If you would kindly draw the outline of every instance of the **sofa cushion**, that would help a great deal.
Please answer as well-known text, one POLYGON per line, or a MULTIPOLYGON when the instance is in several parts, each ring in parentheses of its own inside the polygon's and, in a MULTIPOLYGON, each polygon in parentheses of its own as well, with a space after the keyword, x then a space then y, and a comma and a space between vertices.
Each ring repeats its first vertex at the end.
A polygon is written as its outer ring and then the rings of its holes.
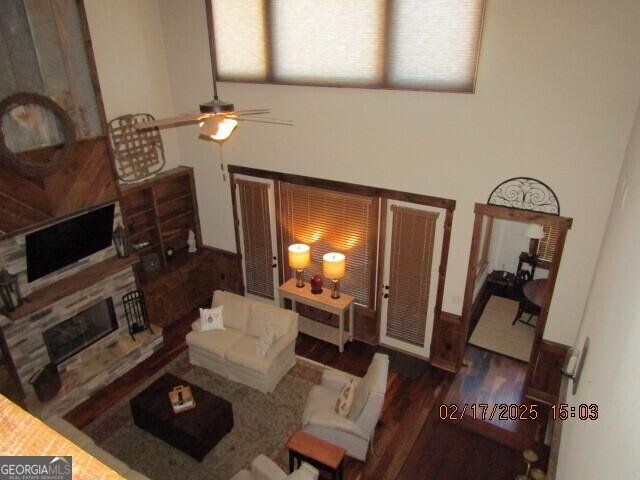
POLYGON ((292 326, 297 325, 298 313, 258 301, 250 301, 250 315, 247 330, 247 334, 257 338, 259 338, 268 324, 273 324, 278 337, 282 336, 291 330, 292 326))
POLYGON ((214 354, 221 358, 225 358, 226 351, 245 336, 244 332, 229 327, 224 330, 215 330, 203 332, 189 332, 186 337, 186 343, 190 346, 196 347, 205 350, 210 353, 214 354))
POLYGON ((303 424, 307 424, 310 418, 316 413, 322 413, 329 412, 335 415, 334 409, 336 400, 336 392, 321 385, 316 385, 312 387, 308 396, 307 403, 303 415, 303 424))
POLYGON ((224 304, 223 315, 224 328, 231 327, 237 330, 246 331, 250 313, 250 307, 251 301, 242 296, 228 292, 218 290, 214 292, 212 303, 213 308, 224 304))
POLYGON ((90 437, 74 426, 62 418, 56 416, 47 419, 46 423, 53 429, 76 445, 83 449, 87 446, 94 444, 94 442, 90 437))
POLYGON ((245 337, 235 343, 225 352, 225 357, 229 362, 261 373, 266 374, 272 362, 261 356, 257 352, 256 346, 257 338, 250 336, 243 336, 245 337))

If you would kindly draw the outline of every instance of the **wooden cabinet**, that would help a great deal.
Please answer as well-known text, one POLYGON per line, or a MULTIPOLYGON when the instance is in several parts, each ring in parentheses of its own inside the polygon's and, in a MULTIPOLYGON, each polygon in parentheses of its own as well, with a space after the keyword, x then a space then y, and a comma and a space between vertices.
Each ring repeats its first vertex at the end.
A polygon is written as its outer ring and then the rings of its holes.
POLYGON ((129 232, 133 251, 141 256, 156 252, 162 260, 162 267, 152 272, 146 272, 141 268, 136 269, 138 285, 144 294, 151 323, 165 327, 193 312, 200 306, 210 306, 212 292, 217 288, 239 293, 243 292, 240 256, 236 254, 202 245, 193 169, 188 167, 179 167, 164 172, 147 181, 125 186, 122 190, 121 206, 124 220, 129 232), (190 229, 195 232, 198 251, 194 253, 187 253, 187 240, 190 229), (166 256, 166 251, 170 246, 175 252, 173 257, 166 256), (147 244, 136 249, 134 245, 147 244))
POLYGON ((165 265, 169 262, 165 251, 170 247, 177 252, 186 251, 189 230, 195 231, 197 247, 202 247, 193 169, 189 167, 178 167, 164 172, 149 180, 123 187, 122 192, 121 204, 123 217, 130 236, 130 241, 134 252, 142 256, 153 252, 157 253, 165 265))
POLYGON ((192 254, 184 252, 177 255, 175 259, 169 261, 166 266, 155 272, 138 272, 139 287, 143 290, 151 323, 164 327, 171 324, 200 307, 209 306, 211 302, 211 297, 214 290, 221 289, 242 293, 242 287, 239 258, 237 254, 208 247, 204 247, 197 252, 192 254))

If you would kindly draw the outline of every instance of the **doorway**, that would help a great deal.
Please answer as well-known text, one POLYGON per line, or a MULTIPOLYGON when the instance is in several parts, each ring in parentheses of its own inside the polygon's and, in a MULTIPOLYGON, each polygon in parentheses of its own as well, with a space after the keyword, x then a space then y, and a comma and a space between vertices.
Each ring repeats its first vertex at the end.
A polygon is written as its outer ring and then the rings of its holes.
POLYGON ((534 329, 529 356, 523 356, 529 363, 525 385, 528 385, 535 368, 567 234, 573 219, 551 214, 485 204, 476 204, 474 225, 462 314, 463 352, 474 328, 478 325, 489 301, 495 295, 498 299, 497 309, 503 299, 517 301, 518 307, 512 320, 512 327, 524 322, 523 327, 534 329), (500 234, 503 241, 510 238, 503 248, 497 248, 499 241, 494 246, 493 255, 490 244, 500 234), (513 264, 513 255, 518 255, 515 272, 509 271, 513 264), (502 250, 505 256, 499 255, 495 250, 502 250), (528 250, 515 253, 528 245, 528 250), (508 261, 499 260, 503 258, 512 258, 508 261), (533 230, 538 231, 534 239, 533 230))
POLYGON ((233 180, 235 188, 234 192, 240 226, 237 231, 239 236, 239 244, 242 261, 245 295, 252 298, 279 305, 279 290, 277 253, 277 240, 275 222, 275 207, 274 184, 273 180, 240 175, 236 175, 233 180))
POLYGON ((508 219, 504 219, 483 215, 479 244, 475 265, 476 273, 473 295, 473 304, 469 332, 469 344, 528 363, 533 344, 537 320, 539 316, 539 295, 533 295, 545 288, 549 271, 549 255, 553 248, 555 239, 555 229, 537 224, 508 219))
POLYGON ((381 302, 380 344, 395 349, 426 359, 429 354, 435 311, 434 305, 437 295, 439 262, 442 245, 445 214, 438 208, 392 200, 386 203, 386 223, 383 255, 383 291, 381 302))

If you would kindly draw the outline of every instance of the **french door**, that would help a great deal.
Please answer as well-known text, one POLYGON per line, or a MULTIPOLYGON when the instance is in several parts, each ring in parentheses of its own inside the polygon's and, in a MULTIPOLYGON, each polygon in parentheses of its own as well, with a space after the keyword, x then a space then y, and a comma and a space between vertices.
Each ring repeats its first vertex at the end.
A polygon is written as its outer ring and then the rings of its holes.
POLYGON ((279 304, 278 287, 277 241, 275 223, 275 209, 274 182, 271 180, 240 175, 236 175, 234 179, 236 187, 236 198, 239 224, 240 241, 245 289, 245 295, 256 299, 279 304))
POLYGON ((383 294, 381 310, 380 343, 394 349, 400 350, 424 358, 428 358, 434 319, 434 308, 437 288, 441 246, 443 235, 444 213, 441 209, 397 201, 387 201, 383 280, 383 294))

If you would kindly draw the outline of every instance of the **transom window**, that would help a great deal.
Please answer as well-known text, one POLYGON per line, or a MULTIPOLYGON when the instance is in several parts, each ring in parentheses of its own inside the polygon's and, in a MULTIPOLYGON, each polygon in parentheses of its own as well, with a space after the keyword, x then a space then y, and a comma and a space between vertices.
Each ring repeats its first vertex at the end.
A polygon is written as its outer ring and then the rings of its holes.
POLYGON ((470 92, 474 90, 485 0, 209 0, 212 20, 210 26, 217 71, 221 80, 328 86, 339 86, 470 92))

